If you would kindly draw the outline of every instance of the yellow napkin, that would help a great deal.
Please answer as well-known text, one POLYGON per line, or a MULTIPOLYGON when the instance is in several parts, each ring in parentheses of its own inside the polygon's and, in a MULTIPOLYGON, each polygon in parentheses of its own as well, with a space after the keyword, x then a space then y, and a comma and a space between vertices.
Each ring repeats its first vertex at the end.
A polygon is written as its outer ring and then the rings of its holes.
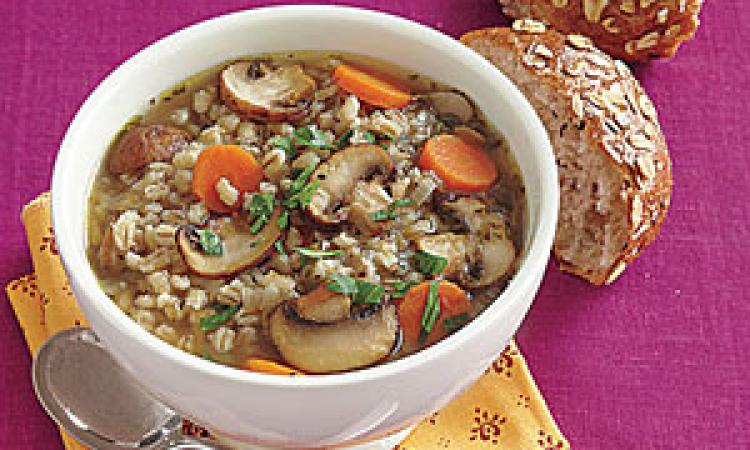
MULTIPOLYGON (((512 341, 504 352, 475 384, 444 408, 420 423, 407 439, 393 450, 419 450, 526 449, 570 449, 569 444, 558 428, 532 378, 524 359, 512 341)), ((35 270, 32 274, 12 282, 5 288, 33 356, 47 337, 63 329, 86 324, 86 320, 76 304, 60 261, 51 228, 49 193, 44 193, 26 206, 21 215, 24 224, 35 270)), ((63 441, 67 450, 86 448, 61 431, 63 441)), ((185 422, 183 429, 185 433, 207 436, 207 432, 198 426, 185 422)))

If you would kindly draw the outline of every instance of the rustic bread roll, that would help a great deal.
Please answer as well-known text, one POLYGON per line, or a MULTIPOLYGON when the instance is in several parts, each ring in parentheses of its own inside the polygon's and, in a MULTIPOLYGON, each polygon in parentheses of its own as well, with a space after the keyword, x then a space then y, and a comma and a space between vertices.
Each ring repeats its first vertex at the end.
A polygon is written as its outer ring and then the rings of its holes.
POLYGON ((591 40, 579 35, 564 35, 547 29, 540 21, 523 20, 514 22, 513 28, 494 28, 470 32, 461 38, 462 42, 483 55, 504 72, 521 90, 535 108, 547 130, 556 155, 561 189, 561 209, 553 248, 562 269, 576 274, 598 285, 614 281, 631 262, 654 240, 665 217, 671 194, 671 165, 664 137, 659 127, 654 106, 625 64, 614 60, 593 46, 591 40))
POLYGON ((672 56, 682 42, 692 37, 699 24, 698 14, 703 0, 498 0, 506 14, 515 18, 534 18, 564 33, 575 33, 591 37, 597 46, 614 57, 632 62, 645 61, 651 58, 672 56))

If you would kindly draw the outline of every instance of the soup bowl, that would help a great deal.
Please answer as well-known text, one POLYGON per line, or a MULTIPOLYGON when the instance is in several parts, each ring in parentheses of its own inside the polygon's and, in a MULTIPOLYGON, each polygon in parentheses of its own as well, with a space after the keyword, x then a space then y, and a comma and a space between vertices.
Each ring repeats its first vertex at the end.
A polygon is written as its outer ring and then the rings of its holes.
POLYGON ((404 436, 409 427, 444 405, 475 381, 504 349, 530 307, 546 267, 555 229, 559 194, 555 162, 545 130, 530 105, 511 82, 492 65, 454 39, 417 23, 382 13, 346 7, 320 6, 283 6, 239 12, 202 22, 170 35, 139 52, 105 78, 82 105, 65 135, 55 165, 52 184, 53 224, 59 250, 74 293, 91 326, 117 360, 143 387, 170 407, 239 447, 259 445, 271 448, 328 448, 332 447, 385 448, 404 436), (150 99, 190 76, 226 60, 246 55, 293 50, 329 50, 354 53, 384 60, 457 88, 472 98, 492 126, 505 135, 521 171, 527 194, 527 213, 519 269, 502 294, 485 311, 459 331, 423 351, 387 364, 341 374, 288 377, 247 372, 216 364, 169 345, 143 329, 115 305, 102 290, 86 257, 87 202, 93 181, 111 139, 131 117, 144 112, 150 99))

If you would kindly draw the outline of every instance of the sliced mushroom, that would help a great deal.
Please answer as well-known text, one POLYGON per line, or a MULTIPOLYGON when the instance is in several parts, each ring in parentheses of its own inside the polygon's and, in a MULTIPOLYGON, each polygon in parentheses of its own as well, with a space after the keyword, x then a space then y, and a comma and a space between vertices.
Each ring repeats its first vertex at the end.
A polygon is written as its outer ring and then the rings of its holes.
POLYGON ((419 250, 426 252, 433 255, 440 256, 446 259, 448 263, 441 274, 444 278, 457 281, 461 280, 466 270, 469 252, 470 241, 467 236, 453 233, 443 233, 441 234, 425 236, 418 239, 416 243, 419 250))
POLYGON ((336 153, 312 173, 311 180, 320 183, 307 208, 308 212, 316 221, 328 225, 339 224, 342 220, 341 214, 336 214, 335 211, 346 197, 351 194, 357 182, 375 172, 379 172, 385 176, 389 176, 393 169, 393 162, 388 152, 378 145, 357 145, 348 147, 336 153))
POLYGON ((222 71, 220 78, 220 96, 224 103, 233 111, 241 116, 269 122, 275 122, 287 120, 296 120, 306 115, 309 103, 316 88, 316 83, 314 79, 307 75, 299 65, 282 66, 276 69, 270 69, 252 62, 243 61, 231 65, 222 71))
POLYGON ((170 160, 174 154, 189 142, 191 136, 186 132, 178 128, 162 125, 149 125, 147 126, 139 126, 128 131, 121 136, 109 157, 107 167, 112 174, 118 174, 136 170, 153 162, 170 160))
POLYGON ((468 197, 461 197, 455 200, 442 202, 442 207, 450 214, 461 222, 465 229, 472 232, 481 228, 486 210, 486 206, 478 200, 468 197))
POLYGON ((487 239, 482 242, 480 246, 475 246, 473 254, 469 256, 469 264, 466 278, 462 281, 467 287, 472 289, 487 286, 496 282, 502 278, 510 269, 515 258, 515 248, 503 227, 503 231, 492 238, 487 239))
POLYGON ((464 222, 470 233, 466 237, 466 270, 460 275, 459 282, 468 288, 480 288, 494 283, 502 278, 510 269, 515 259, 516 251, 507 229, 505 221, 498 213, 487 209, 486 205, 479 201, 468 197, 463 197, 454 201, 444 203, 444 206, 454 213, 464 222))
POLYGON ((251 233, 248 227, 242 227, 231 221, 222 224, 217 233, 221 239, 223 252, 219 255, 207 255, 196 243, 197 234, 195 228, 190 226, 184 226, 179 229, 176 236, 178 247, 186 263, 190 269, 200 275, 208 277, 218 277, 231 275, 259 263, 272 251, 273 247, 281 232, 277 222, 281 209, 277 208, 271 216, 264 228, 256 234, 251 233))
POLYGON ((307 294, 291 300, 291 304, 299 317, 317 323, 332 323, 347 319, 350 316, 352 303, 351 296, 340 294, 331 290, 327 289, 325 285, 321 286, 307 294))
POLYGON ((454 129, 453 133, 460 138, 469 143, 479 148, 483 148, 486 143, 486 139, 481 133, 474 129, 466 126, 459 126, 454 129))
POLYGON ((331 373, 361 368, 377 363, 389 355, 397 343, 399 331, 395 306, 391 305, 378 308, 367 316, 354 317, 331 324, 320 324, 302 320, 285 303, 276 308, 269 319, 269 332, 273 342, 287 364, 309 373, 331 373))
POLYGON ((424 96, 430 103, 439 115, 448 115, 456 117, 460 122, 465 123, 472 119, 474 115, 474 109, 471 104, 465 96, 457 92, 451 91, 440 91, 427 94, 424 96))
POLYGON ((363 233, 367 235, 375 235, 380 233, 390 227, 392 220, 375 220, 372 214, 380 211, 387 210, 393 202, 392 198, 379 182, 360 182, 355 186, 352 197, 348 220, 363 233))

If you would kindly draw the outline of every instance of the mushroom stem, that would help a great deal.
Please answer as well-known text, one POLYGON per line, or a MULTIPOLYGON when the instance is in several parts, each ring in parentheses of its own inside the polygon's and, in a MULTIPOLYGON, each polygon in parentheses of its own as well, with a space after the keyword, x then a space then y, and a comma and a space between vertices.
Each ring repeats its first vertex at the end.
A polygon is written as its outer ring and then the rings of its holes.
POLYGON ((336 215, 334 211, 353 190, 358 181, 377 171, 388 177, 393 170, 394 164, 388 152, 379 146, 367 144, 348 147, 336 153, 327 161, 319 166, 311 176, 311 180, 320 183, 307 208, 308 212, 317 222, 328 225, 339 224, 342 220, 341 215, 336 215))

